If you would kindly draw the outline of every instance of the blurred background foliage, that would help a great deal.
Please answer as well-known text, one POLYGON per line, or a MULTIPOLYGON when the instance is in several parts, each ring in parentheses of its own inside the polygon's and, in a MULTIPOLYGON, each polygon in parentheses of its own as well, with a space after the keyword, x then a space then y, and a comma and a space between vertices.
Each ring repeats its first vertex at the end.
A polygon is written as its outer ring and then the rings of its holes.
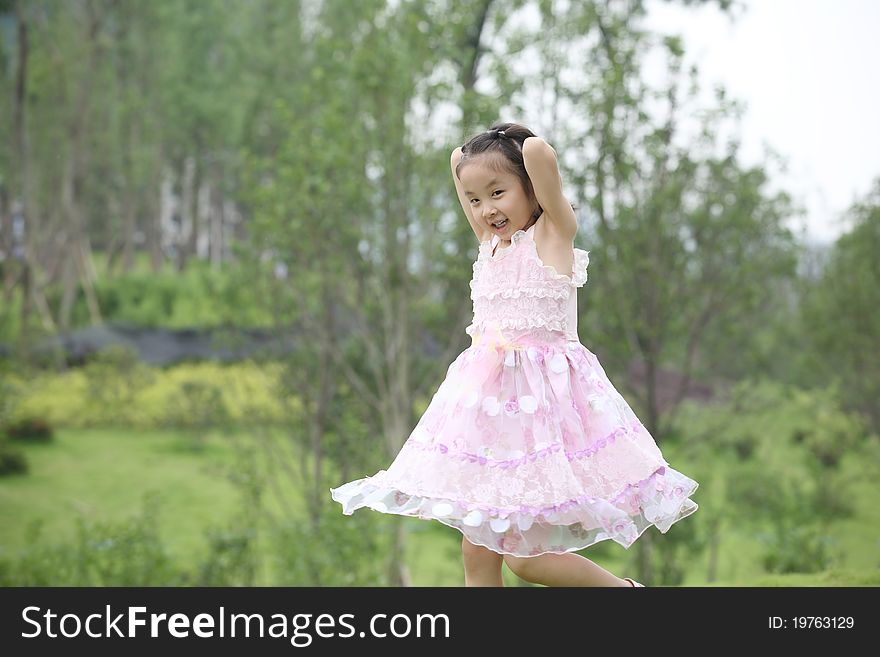
MULTIPOLYGON (((547 0, 154 0, 0 0, 0 584, 12 585, 462 585, 459 533, 441 524, 363 511, 343 517, 328 488, 379 471, 397 453, 456 355, 468 345, 470 267, 477 249, 449 179, 449 154, 469 136, 498 120, 522 121, 555 147, 568 197, 579 206, 578 245, 591 251, 591 277, 580 297, 579 333, 657 440, 671 464, 699 481, 700 512, 663 535, 649 531, 628 551, 606 541, 582 551, 603 565, 652 585, 878 585, 880 581, 880 348, 880 182, 846 212, 850 229, 831 245, 813 245, 788 227, 802 208, 772 183, 779 157, 748 167, 738 159, 740 103, 716 88, 709 106, 700 100, 697 69, 684 67, 681 38, 644 30, 642 0, 559 2, 547 0), (266 330, 278 347, 220 359, 192 349, 158 362, 154 356, 172 334, 185 342, 210 330, 223 334, 215 350, 249 341, 247 330, 266 330), (648 56, 662 58, 666 81, 652 87, 643 75, 648 56), (140 339, 91 338, 99 328, 138 327, 140 339)), ((680 1, 730 11, 730 2, 680 1)), ((507 584, 525 585, 505 569, 507 584)))

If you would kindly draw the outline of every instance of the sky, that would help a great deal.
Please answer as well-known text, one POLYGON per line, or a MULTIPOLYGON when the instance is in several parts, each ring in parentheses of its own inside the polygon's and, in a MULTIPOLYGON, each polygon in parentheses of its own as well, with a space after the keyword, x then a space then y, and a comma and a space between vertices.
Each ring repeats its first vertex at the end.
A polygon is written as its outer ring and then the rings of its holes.
POLYGON ((880 0, 740 0, 730 19, 714 5, 697 8, 656 0, 649 0, 646 26, 661 32, 680 34, 685 42, 685 64, 697 63, 702 86, 708 90, 718 82, 746 106, 740 123, 741 161, 745 164, 762 163, 765 144, 787 161, 787 171, 774 174, 773 184, 789 192, 807 213, 789 224, 813 243, 830 243, 849 227, 841 221, 844 210, 867 194, 875 177, 880 177, 880 76, 876 70, 880 61, 880 0))

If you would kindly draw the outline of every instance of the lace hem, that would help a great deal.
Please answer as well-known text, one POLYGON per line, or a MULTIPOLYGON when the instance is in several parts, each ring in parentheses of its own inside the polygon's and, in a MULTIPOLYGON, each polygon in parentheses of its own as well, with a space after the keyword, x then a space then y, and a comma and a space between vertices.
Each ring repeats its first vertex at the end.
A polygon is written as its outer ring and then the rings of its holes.
POLYGON ((525 317, 509 318, 475 321, 466 328, 465 332, 469 335, 473 336, 474 332, 478 327, 484 330, 520 330, 537 328, 541 328, 556 332, 560 332, 570 337, 573 334, 568 330, 565 319, 549 319, 543 316, 531 316, 525 317))
POLYGON ((489 291, 481 291, 477 290, 472 286, 472 291, 471 296, 472 300, 480 299, 511 298, 525 297, 534 298, 542 298, 567 299, 570 294, 570 288, 528 287, 518 287, 507 289, 497 289, 489 291))
POLYGON ((435 451, 455 459, 503 469, 514 468, 525 464, 538 458, 543 458, 562 451, 566 459, 570 461, 591 457, 607 446, 609 446, 616 441, 618 437, 627 435, 639 428, 644 428, 639 421, 630 429, 620 426, 606 436, 598 440, 593 444, 581 450, 570 452, 564 450, 564 446, 560 443, 525 454, 519 458, 505 459, 494 459, 487 456, 465 451, 451 451, 444 443, 424 443, 414 440, 407 441, 404 445, 403 449, 414 448, 425 451, 435 451))
POLYGON ((473 275, 469 285, 472 291, 476 285, 480 275, 484 262, 482 255, 480 255, 474 262, 472 267, 473 275))
MULTIPOLYGON (((579 342, 580 339, 577 333, 568 328, 559 328, 558 322, 550 322, 551 325, 543 324, 539 326, 532 326, 520 327, 521 330, 539 330, 546 331, 546 335, 551 335, 558 338, 559 337, 568 342, 579 342)), ((485 331, 488 320, 482 321, 475 321, 465 327, 464 332, 473 338, 479 335, 478 330, 485 331)), ((493 324, 492 328, 498 328, 506 330, 517 330, 516 328, 512 329, 509 327, 497 327, 493 324)))
POLYGON ((333 499, 341 504, 345 515, 350 515, 359 508, 367 507, 379 512, 437 520, 459 530, 472 543, 485 546, 499 553, 520 556, 534 556, 545 553, 563 553, 582 549, 600 541, 610 539, 628 549, 651 524, 665 534, 673 524, 695 512, 700 507, 690 498, 699 487, 697 482, 664 464, 654 470, 646 477, 609 496, 583 495, 555 504, 498 507, 443 497, 430 492, 401 490, 384 480, 384 469, 374 476, 350 482, 330 491, 333 499))

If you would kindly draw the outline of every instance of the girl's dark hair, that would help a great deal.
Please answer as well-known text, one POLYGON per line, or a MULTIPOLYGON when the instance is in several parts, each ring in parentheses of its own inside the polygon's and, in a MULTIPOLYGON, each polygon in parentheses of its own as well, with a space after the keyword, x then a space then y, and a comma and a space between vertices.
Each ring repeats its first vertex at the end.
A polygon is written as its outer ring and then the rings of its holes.
MULTIPOLYGON (((479 156, 486 161, 487 166, 497 171, 506 171, 515 175, 519 178, 528 197, 537 203, 532 184, 524 164, 522 146, 526 138, 536 136, 530 129, 520 124, 508 122, 494 123, 489 129, 472 137, 461 146, 462 156, 455 169, 455 173, 458 178, 462 167, 479 156)), ((529 226, 539 218, 543 210, 538 202, 537 209, 529 221, 529 226)), ((572 204, 573 209, 577 208, 572 204)))

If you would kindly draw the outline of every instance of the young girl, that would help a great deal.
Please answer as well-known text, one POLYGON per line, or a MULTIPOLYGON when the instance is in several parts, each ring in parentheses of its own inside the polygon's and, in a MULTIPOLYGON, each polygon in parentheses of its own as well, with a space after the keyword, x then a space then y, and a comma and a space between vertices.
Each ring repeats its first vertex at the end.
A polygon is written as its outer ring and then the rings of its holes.
POLYGON ((608 538, 627 548, 652 524, 664 534, 673 524, 699 508, 690 498, 699 484, 668 465, 654 440, 610 382, 596 356, 579 341, 577 330, 577 289, 587 281, 588 252, 573 246, 577 226, 574 210, 564 196, 554 149, 522 125, 501 122, 453 151, 451 161, 454 183, 466 217, 480 244, 470 285, 475 317, 466 330, 473 342, 449 366, 447 375, 391 466, 369 477, 346 483, 330 492, 348 516, 361 506, 387 513, 437 520, 461 531, 466 586, 502 586, 502 560, 522 579, 550 586, 643 586, 629 577, 618 577, 574 552, 608 538))

